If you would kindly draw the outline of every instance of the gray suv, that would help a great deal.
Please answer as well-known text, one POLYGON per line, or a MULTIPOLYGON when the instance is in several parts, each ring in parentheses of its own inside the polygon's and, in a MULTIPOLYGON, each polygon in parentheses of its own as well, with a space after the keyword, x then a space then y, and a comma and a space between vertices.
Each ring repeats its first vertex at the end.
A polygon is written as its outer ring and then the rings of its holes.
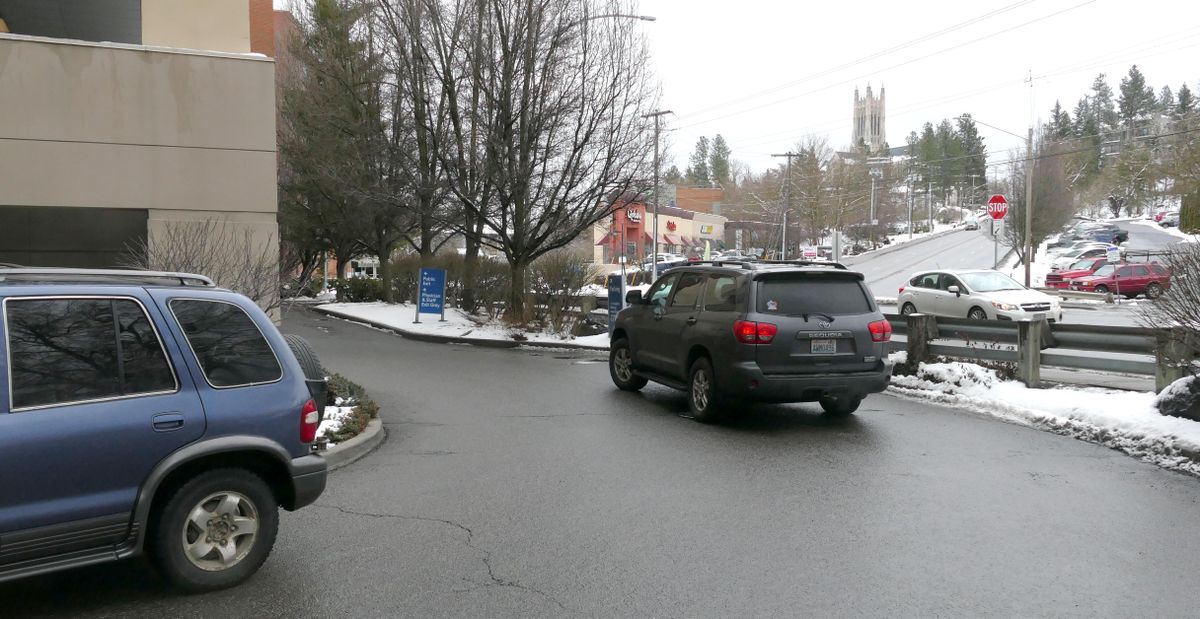
POLYGON ((629 306, 619 314, 612 336, 609 367, 612 380, 621 390, 636 391, 651 381, 688 392, 690 412, 701 422, 717 421, 722 404, 731 400, 781 403, 818 401, 828 415, 843 416, 853 413, 866 395, 883 391, 890 381, 891 366, 887 361, 887 346, 892 332, 859 273, 831 262, 739 262, 707 261, 672 270, 653 284, 644 296, 635 290, 626 295, 629 306))

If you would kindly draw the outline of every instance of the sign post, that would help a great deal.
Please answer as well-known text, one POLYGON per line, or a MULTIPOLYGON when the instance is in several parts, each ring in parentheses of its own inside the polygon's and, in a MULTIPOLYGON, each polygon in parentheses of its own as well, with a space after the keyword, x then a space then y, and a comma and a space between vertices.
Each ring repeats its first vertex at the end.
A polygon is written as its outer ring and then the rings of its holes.
POLYGON ((993 268, 998 268, 998 245, 999 235, 995 230, 996 223, 1000 223, 1003 231, 1003 220, 1008 211, 1008 203, 1003 195, 997 194, 988 199, 987 211, 993 222, 994 255, 993 268))
POLYGON ((610 274, 607 279, 608 299, 608 332, 610 339, 614 331, 617 316, 624 307, 625 298, 625 277, 621 274, 610 274))
POLYGON ((420 268, 418 279, 419 284, 416 314, 414 320, 414 324, 420 324, 419 318, 421 313, 441 314, 439 322, 445 322, 445 299, 446 273, 445 269, 427 268, 420 268))

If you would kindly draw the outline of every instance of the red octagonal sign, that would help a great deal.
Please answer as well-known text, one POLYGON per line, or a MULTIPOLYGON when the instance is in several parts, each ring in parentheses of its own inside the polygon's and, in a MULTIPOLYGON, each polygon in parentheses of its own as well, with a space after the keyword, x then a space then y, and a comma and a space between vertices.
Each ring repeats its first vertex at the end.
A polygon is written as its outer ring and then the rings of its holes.
POLYGON ((992 196, 989 200, 987 206, 987 213, 995 220, 999 220, 1003 219, 1008 211, 1008 204, 1004 196, 998 194, 992 196))

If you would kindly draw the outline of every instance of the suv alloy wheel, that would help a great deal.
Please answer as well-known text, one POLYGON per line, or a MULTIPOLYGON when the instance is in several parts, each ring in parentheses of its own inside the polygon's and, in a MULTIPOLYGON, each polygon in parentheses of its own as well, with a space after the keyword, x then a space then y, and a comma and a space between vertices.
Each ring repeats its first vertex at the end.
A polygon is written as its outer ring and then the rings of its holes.
POLYGON ((688 397, 689 409, 695 419, 703 423, 713 423, 719 419, 719 409, 717 398, 716 384, 711 363, 706 357, 700 357, 693 362, 689 375, 688 397))

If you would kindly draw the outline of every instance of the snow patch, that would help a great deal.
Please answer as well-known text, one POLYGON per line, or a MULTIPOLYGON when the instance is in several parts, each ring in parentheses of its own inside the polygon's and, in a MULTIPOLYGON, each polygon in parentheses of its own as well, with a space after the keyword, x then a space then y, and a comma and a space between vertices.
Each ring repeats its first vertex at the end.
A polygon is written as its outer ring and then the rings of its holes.
POLYGON ((1156 394, 1149 392, 1126 392, 1095 388, 1029 389, 1019 382, 1002 380, 994 371, 970 363, 945 363, 922 364, 913 376, 894 376, 889 390, 899 395, 924 399, 1104 445, 1161 466, 1200 475, 1200 422, 1160 415, 1156 408, 1156 394))
POLYGON ((322 421, 318 427, 317 434, 318 437, 324 437, 330 434, 337 432, 345 421, 352 413, 355 409, 355 404, 344 402, 342 398, 337 398, 337 405, 325 407, 322 421))
POLYGON ((404 332, 480 340, 496 340, 545 344, 569 344, 604 349, 608 349, 609 339, 606 333, 581 337, 564 336, 552 333, 531 333, 510 327, 497 321, 485 321, 467 314, 456 308, 445 308, 445 322, 441 322, 437 314, 420 314, 421 323, 414 323, 416 305, 410 304, 373 303, 335 303, 323 305, 322 309, 338 316, 353 320, 368 321, 404 332))

